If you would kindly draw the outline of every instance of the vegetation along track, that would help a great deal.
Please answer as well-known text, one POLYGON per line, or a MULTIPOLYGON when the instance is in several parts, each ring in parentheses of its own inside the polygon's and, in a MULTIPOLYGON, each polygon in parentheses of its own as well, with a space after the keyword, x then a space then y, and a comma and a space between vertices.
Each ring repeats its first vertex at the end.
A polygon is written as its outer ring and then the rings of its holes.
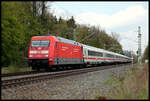
POLYGON ((7 88, 11 88, 11 87, 23 85, 33 83, 40 82, 46 80, 53 79, 61 77, 67 77, 65 76, 80 74, 89 72, 101 70, 106 69, 114 68, 114 67, 123 65, 125 64, 119 64, 121 65, 116 65, 102 66, 90 68, 83 69, 79 69, 71 70, 63 71, 51 74, 46 74, 34 76, 35 75, 28 77, 18 78, 16 79, 2 80, 2 83, 1 88, 5 89, 7 88))

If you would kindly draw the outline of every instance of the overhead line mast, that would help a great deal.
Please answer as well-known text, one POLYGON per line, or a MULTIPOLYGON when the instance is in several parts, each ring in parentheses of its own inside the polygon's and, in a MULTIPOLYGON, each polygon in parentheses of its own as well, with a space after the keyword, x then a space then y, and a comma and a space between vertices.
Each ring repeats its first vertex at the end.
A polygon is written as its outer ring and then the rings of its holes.
POLYGON ((139 25, 138 30, 138 62, 139 66, 142 65, 142 61, 141 52, 141 27, 139 25))

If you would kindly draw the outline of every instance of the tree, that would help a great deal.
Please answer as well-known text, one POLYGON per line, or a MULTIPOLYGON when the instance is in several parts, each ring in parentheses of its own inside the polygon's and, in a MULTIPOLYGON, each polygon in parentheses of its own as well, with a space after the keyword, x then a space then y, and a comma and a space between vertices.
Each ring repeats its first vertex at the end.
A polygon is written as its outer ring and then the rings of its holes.
POLYGON ((120 40, 120 35, 118 33, 114 32, 112 32, 111 35, 111 37, 115 40, 119 42, 121 39, 120 40))
POLYGON ((71 20, 70 18, 67 22, 68 27, 75 28, 76 28, 76 26, 75 21, 73 16, 72 15, 71 20))
POLYGON ((58 22, 60 23, 58 24, 62 23, 62 19, 60 15, 59 20, 58 22))
POLYGON ((12 13, 10 9, 13 7, 18 7, 17 3, 13 3, 15 2, 9 4, 5 2, 3 2, 2 5, 2 12, 8 12, 6 13, 2 13, 2 64, 3 66, 7 66, 11 64, 18 64, 21 59, 22 59, 23 53, 24 52, 20 51, 22 46, 23 46, 25 39, 24 41, 23 26, 22 27, 21 23, 17 17, 13 14, 12 13))
POLYGON ((31 36, 36 35, 33 33, 37 33, 40 29, 40 25, 37 20, 37 19, 32 16, 32 11, 31 6, 32 8, 32 3, 30 2, 2 2, 2 25, 1 23, 2 27, 2 66, 8 66, 11 64, 15 64, 19 65, 22 64, 25 59, 25 58, 27 55, 27 51, 29 44, 31 36))

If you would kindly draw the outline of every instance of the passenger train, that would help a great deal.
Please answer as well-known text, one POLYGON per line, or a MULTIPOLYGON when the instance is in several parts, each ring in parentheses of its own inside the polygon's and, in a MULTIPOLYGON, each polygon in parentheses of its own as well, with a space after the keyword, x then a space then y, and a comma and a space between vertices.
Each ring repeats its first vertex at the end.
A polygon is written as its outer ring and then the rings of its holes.
POLYGON ((80 66, 95 65, 107 64, 118 63, 128 63, 132 61, 133 60, 129 57, 116 53, 112 52, 102 49, 90 46, 71 40, 60 37, 53 35, 47 35, 43 36, 34 36, 32 37, 29 45, 28 54, 28 62, 29 66, 32 66, 32 69, 35 70, 39 70, 42 68, 50 70, 50 69, 54 67, 56 68, 70 66, 80 66))

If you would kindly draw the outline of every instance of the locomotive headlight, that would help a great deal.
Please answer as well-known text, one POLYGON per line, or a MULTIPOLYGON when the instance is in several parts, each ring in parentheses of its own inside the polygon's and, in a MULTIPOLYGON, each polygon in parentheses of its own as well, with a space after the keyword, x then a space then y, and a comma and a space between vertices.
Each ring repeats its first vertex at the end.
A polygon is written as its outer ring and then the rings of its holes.
POLYGON ((48 57, 48 55, 43 55, 46 57, 48 57))
POLYGON ((49 57, 49 61, 52 61, 54 59, 50 58, 49 57))
POLYGON ((29 55, 29 57, 33 57, 33 55, 29 55))
POLYGON ((48 51, 41 51, 41 53, 48 53, 48 51))
POLYGON ((31 54, 37 53, 37 51, 30 51, 30 55, 31 54))

